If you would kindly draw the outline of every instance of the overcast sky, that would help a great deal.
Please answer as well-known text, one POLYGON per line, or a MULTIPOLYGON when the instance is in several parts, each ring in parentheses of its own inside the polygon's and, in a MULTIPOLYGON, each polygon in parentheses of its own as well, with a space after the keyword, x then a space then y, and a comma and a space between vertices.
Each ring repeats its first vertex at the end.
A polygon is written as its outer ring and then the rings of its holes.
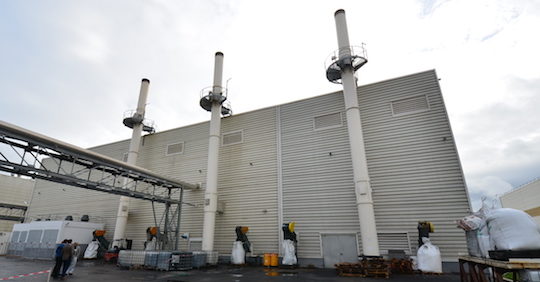
POLYGON ((200 90, 212 84, 214 52, 221 51, 225 54, 224 80, 229 79, 229 96, 234 112, 239 113, 340 90, 342 86, 329 83, 325 78, 324 61, 337 46, 333 13, 340 8, 346 9, 351 45, 367 44, 369 63, 359 71, 359 85, 375 82, 430 69, 437 71, 473 204, 477 209, 481 194, 493 198, 540 175, 540 1, 513 0, 437 1, 402 0, 390 1, 249 1, 127 1, 75 1, 61 0, 18 1, 2 0, 0 6, 0 119, 8 122, 84 148, 130 138, 131 131, 122 125, 123 112, 136 107, 141 78, 145 77, 151 80, 146 117, 155 121, 159 131, 209 120, 210 115, 198 106, 200 90))

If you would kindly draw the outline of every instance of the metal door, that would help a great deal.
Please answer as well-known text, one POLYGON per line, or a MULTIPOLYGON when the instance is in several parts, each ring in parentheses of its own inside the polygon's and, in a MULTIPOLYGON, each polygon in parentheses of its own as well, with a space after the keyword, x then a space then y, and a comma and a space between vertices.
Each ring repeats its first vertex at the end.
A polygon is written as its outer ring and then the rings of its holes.
POLYGON ((349 262, 353 263, 358 261, 357 240, 356 234, 321 234, 324 264, 324 268, 335 268, 334 264, 345 262, 349 262))

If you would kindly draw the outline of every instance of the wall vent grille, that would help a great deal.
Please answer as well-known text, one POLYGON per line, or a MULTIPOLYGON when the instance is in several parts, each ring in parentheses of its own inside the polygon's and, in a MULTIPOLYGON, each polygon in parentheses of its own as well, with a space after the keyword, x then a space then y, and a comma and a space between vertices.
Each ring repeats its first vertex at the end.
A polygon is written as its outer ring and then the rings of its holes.
POLYGON ((332 128, 339 127, 343 125, 341 112, 337 112, 339 113, 335 113, 318 116, 314 118, 314 130, 318 130, 332 128))
POLYGON ((231 145, 241 143, 243 142, 243 131, 237 131, 233 132, 225 133, 222 135, 222 144, 223 146, 227 145, 231 145))
POLYGON ((408 232, 378 232, 378 237, 380 249, 387 252, 390 250, 403 250, 407 254, 412 255, 412 249, 410 240, 408 232))
POLYGON ((167 147, 166 155, 182 154, 183 152, 184 146, 184 142, 178 142, 180 143, 168 144, 167 147))
POLYGON ((396 116, 415 113, 421 112, 429 110, 429 103, 426 95, 422 95, 420 96, 416 96, 394 101, 391 102, 392 112, 393 115, 396 116))

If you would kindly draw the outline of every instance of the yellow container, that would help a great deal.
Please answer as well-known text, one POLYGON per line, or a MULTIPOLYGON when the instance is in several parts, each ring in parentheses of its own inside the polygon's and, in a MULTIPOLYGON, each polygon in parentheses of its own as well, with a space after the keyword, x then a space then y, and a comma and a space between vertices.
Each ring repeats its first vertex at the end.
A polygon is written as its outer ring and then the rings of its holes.
POLYGON ((271 262, 271 254, 269 253, 265 253, 263 259, 263 265, 266 266, 270 266, 271 262))
POLYGON ((270 254, 270 266, 278 266, 278 255, 277 253, 274 253, 270 254))

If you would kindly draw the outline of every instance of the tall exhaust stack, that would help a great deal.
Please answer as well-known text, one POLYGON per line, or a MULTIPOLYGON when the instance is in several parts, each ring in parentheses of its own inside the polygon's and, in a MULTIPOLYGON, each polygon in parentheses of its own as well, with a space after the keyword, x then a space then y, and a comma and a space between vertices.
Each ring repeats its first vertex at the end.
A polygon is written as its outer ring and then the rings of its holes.
POLYGON ((202 249, 204 251, 213 251, 214 245, 215 220, 217 208, 218 164, 219 158, 220 138, 221 114, 227 115, 230 114, 230 109, 222 105, 226 99, 226 93, 223 92, 222 82, 223 62, 224 54, 218 51, 215 55, 215 59, 213 85, 207 93, 203 88, 203 94, 200 101, 201 108, 211 112, 211 116, 209 136, 209 144, 208 153, 206 186, 204 198, 204 215, 202 249))
POLYGON ((339 48, 337 52, 330 57, 326 75, 329 81, 342 84, 343 88, 345 107, 351 152, 356 199, 359 217, 363 254, 367 256, 380 256, 375 220, 373 205, 372 194, 368 172, 367 164, 357 92, 355 72, 368 61, 362 48, 353 50, 349 43, 348 33, 345 14, 344 10, 340 9, 335 12, 335 16, 338 44, 339 48))
MULTIPOLYGON (((138 100, 137 109, 134 111, 128 112, 123 121, 124 125, 133 129, 128 153, 126 162, 131 165, 136 165, 139 151, 141 136, 143 130, 152 133, 154 132, 154 127, 143 124, 145 113, 145 109, 150 81, 143 77, 141 84, 140 92, 138 100)), ((122 246, 122 242, 126 239, 125 232, 127 224, 129 208, 129 197, 121 196, 120 199, 115 228, 115 232, 113 238, 113 246, 122 246)), ((128 186, 127 180, 124 180, 123 186, 128 186)))

